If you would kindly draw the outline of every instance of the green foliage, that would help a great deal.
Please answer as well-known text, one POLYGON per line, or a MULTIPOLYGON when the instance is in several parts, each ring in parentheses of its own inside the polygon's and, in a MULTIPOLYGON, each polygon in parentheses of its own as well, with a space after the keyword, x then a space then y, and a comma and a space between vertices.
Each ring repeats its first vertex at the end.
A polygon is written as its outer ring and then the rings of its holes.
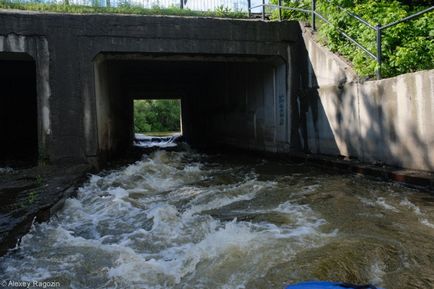
MULTIPOLYGON (((300 11, 284 9, 282 11, 282 18, 285 19, 290 19, 302 21, 306 21, 308 20, 310 16, 306 13, 300 11)), ((294 8, 310 10, 311 8, 311 0, 297 0, 299 1, 291 0, 282 0, 282 6, 285 6, 294 8)), ((279 11, 275 10, 272 13, 272 19, 277 19, 278 17, 278 12, 279 11)), ((270 0, 270 3, 277 5, 278 4, 278 0, 270 0)))
POLYGON ((63 4, 49 3, 38 3, 39 0, 35 0, 31 2, 22 2, 19 0, 0 0, 0 9, 17 9, 21 10, 44 11, 64 13, 100 13, 123 14, 152 15, 166 15, 187 16, 210 17, 239 18, 246 18, 247 14, 237 11, 232 12, 229 8, 222 11, 194 11, 187 9, 181 9, 177 7, 164 8, 154 7, 150 9, 130 4, 126 1, 117 7, 106 7, 98 6, 98 1, 93 2, 94 6, 74 5, 69 5, 69 1, 65 0, 63 4))
POLYGON ((181 109, 180 100, 134 100, 134 124, 136 133, 165 132, 180 131, 180 117, 181 109))
POLYGON ((44 178, 40 175, 39 174, 36 178, 36 182, 35 182, 38 187, 42 186, 44 183, 44 178))
MULTIPOLYGON (((344 56, 352 62, 356 71, 362 76, 372 76, 378 67, 376 61, 371 58, 341 35, 338 30, 343 31, 367 48, 372 53, 376 54, 376 32, 350 16, 348 12, 358 15, 374 26, 378 24, 385 25, 411 15, 416 12, 426 8, 427 1, 381 0, 318 0, 317 8, 333 25, 329 25, 319 22, 319 34, 322 40, 331 50, 344 56), (346 9, 338 9, 338 5, 346 9), (402 3, 413 4, 408 5, 402 3)), ((383 63, 382 68, 382 76, 389 77, 415 71, 434 68, 434 12, 430 12, 414 20, 399 24, 383 31, 382 36, 383 63)), ((300 16, 289 18, 300 20, 300 16)))
POLYGON ((434 1, 432 0, 399 0, 401 3, 409 5, 422 5, 429 6, 434 5, 434 1))
POLYGON ((218 6, 215 10, 215 12, 216 16, 221 17, 226 17, 232 13, 231 9, 222 5, 220 6, 218 6))
POLYGON ((23 209, 28 207, 35 203, 39 198, 40 194, 40 192, 36 191, 31 191, 27 193, 27 196, 18 203, 16 205, 16 209, 23 209))

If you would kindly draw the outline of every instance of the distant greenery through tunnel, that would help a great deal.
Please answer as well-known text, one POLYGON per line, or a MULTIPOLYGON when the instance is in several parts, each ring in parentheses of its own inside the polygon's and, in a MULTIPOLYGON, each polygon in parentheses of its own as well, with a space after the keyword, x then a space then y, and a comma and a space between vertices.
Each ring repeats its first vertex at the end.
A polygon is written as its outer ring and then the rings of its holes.
POLYGON ((158 100, 152 99, 154 100, 134 100, 134 127, 135 133, 152 134, 165 134, 175 132, 181 132, 181 100, 177 99, 164 99, 158 100))

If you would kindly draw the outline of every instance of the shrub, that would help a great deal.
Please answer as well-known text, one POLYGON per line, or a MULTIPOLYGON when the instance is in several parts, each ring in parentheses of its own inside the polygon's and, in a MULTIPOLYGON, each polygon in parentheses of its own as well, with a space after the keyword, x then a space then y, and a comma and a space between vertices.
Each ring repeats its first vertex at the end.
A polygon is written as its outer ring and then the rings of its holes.
POLYGON ((181 111, 180 100, 134 100, 134 120, 135 132, 142 133, 153 132, 157 132, 180 131, 180 115, 181 111))
MULTIPOLYGON (((374 26, 378 24, 385 25, 408 16, 427 7, 426 3, 431 1, 373 0, 357 0, 353 1, 347 0, 320 0, 317 7, 321 14, 327 17, 333 25, 319 24, 319 34, 322 40, 331 50, 344 56, 352 62, 356 71, 362 76, 372 76, 378 67, 376 61, 368 57, 365 52, 357 48, 340 34, 337 28, 341 29, 376 55, 376 33, 349 15, 346 11, 357 14, 374 26), (338 5, 346 9, 339 9, 338 5), (416 2, 424 5, 415 5, 416 2)), ((415 71, 434 68, 434 12, 430 12, 414 20, 399 24, 383 31, 382 36, 383 63, 382 68, 382 76, 389 77, 415 71)), ((302 1, 300 2, 290 2, 285 4, 292 6, 303 4, 308 6, 311 1, 302 1)), ((286 18, 301 20, 304 19, 298 15, 285 14, 286 18)))

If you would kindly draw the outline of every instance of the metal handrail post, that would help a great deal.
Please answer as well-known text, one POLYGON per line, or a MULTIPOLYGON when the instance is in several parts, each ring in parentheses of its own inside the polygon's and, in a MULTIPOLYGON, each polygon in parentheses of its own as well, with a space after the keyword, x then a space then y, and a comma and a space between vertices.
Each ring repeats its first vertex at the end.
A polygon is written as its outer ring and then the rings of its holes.
POLYGON ((265 15, 266 9, 265 0, 262 0, 262 20, 265 20, 265 15))
POLYGON ((278 9, 279 21, 282 21, 282 0, 278 0, 278 4, 279 8, 278 9))
POLYGON ((382 32, 381 28, 382 28, 381 24, 377 24, 376 28, 377 54, 377 65, 378 65, 376 73, 377 74, 377 78, 378 80, 382 78, 381 74, 382 58, 382 32))
POLYGON ((316 10, 316 0, 312 0, 312 8, 311 6, 312 14, 312 20, 311 18, 312 24, 311 22, 312 26, 312 28, 315 32, 316 28, 316 12, 315 14, 316 10))
POLYGON ((251 0, 247 0, 248 12, 248 16, 250 19, 251 15, 251 0))

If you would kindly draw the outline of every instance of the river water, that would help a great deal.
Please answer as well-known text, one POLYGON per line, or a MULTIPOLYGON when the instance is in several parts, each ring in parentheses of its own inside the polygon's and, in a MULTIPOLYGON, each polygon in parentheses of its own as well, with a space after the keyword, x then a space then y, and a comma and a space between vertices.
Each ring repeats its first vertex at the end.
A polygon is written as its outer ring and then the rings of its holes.
POLYGON ((304 165, 244 156, 206 155, 189 151, 181 152, 157 151, 137 162, 118 170, 94 175, 80 188, 78 198, 68 200, 63 210, 48 223, 34 225, 30 233, 23 238, 20 247, 0 259, 0 280, 55 282, 61 288, 172 288, 176 289, 203 288, 239 289, 244 288, 262 289, 281 288, 290 283, 305 280, 331 280, 358 283, 370 283, 390 289, 434 288, 434 196, 394 184, 375 181, 356 176, 338 174, 304 165))

